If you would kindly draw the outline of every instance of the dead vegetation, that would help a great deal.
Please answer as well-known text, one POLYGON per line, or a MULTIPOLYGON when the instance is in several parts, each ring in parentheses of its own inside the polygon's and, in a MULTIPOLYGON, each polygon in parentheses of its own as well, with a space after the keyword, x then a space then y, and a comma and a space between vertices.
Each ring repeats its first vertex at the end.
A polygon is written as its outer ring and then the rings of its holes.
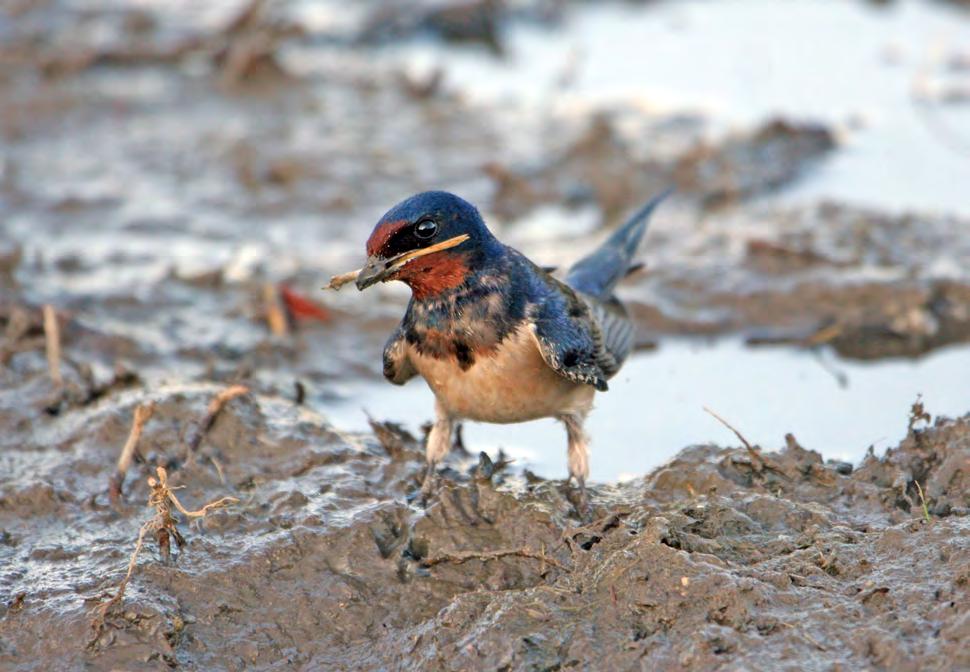
POLYGON ((117 504, 121 496, 125 477, 137 453, 137 445, 145 425, 152 416, 155 409, 154 403, 149 402, 136 407, 132 427, 127 440, 119 456, 115 472, 112 476, 109 485, 109 496, 112 504, 117 504))
POLYGON ((489 551, 457 551, 449 553, 443 553, 427 558, 421 559, 420 564, 424 567, 430 567, 443 563, 449 563, 460 564, 473 560, 484 562, 512 556, 523 557, 539 561, 543 566, 550 565, 570 573, 572 569, 551 556, 547 555, 544 550, 537 551, 524 547, 513 549, 504 549, 489 551))
MULTIPOLYGON (((171 544, 173 539, 180 550, 185 544, 185 540, 177 527, 177 520, 173 514, 172 507, 189 519, 202 519, 210 512, 238 502, 238 498, 227 496, 211 502, 196 510, 189 510, 180 502, 174 492, 178 487, 168 486, 168 475, 165 467, 159 466, 155 468, 157 477, 149 477, 147 482, 150 489, 148 504, 155 512, 153 516, 141 526, 124 578, 118 585, 115 594, 96 608, 92 624, 96 641, 104 627, 106 617, 111 609, 121 604, 128 584, 134 572, 139 554, 142 549, 146 535, 154 534, 162 558, 167 564, 171 559, 171 544)), ((150 415, 146 410, 142 415, 142 426, 150 415)), ((137 438, 134 426, 131 434, 137 438)), ((136 413, 136 427, 140 417, 136 413)))
POLYGON ((790 480, 791 476, 780 466, 763 454, 761 450, 754 446, 732 425, 719 415, 705 406, 703 410, 709 414, 733 433, 742 443, 750 458, 752 468, 756 473, 760 473, 766 470, 772 471, 786 480, 790 480))
MULTIPOLYGON (((168 470, 159 464, 155 469, 155 476, 149 476, 147 480, 149 491, 148 506, 154 510, 154 515, 141 526, 124 577, 111 597, 97 607, 91 625, 95 633, 91 645, 95 644, 103 631, 106 617, 113 608, 121 604, 128 584, 134 572, 138 557, 143 547, 146 536, 151 535, 155 538, 162 560, 168 564, 172 557, 172 542, 179 550, 186 544, 185 539, 177 527, 176 511, 190 520, 204 519, 207 514, 239 501, 237 497, 226 496, 211 502, 196 510, 189 510, 180 501, 174 492, 181 486, 170 486, 168 480, 168 470)), ((136 406, 131 429, 117 461, 116 469, 109 482, 109 497, 113 505, 117 505, 121 498, 125 476, 136 458, 142 460, 138 451, 138 444, 146 425, 155 413, 156 405, 153 401, 136 406)), ((210 401, 205 415, 187 446, 187 456, 194 454, 221 411, 230 400, 248 393, 250 388, 242 385, 233 385, 219 392, 210 401)), ((221 468, 215 463, 223 482, 221 468)))
POLYGON ((332 276, 328 284, 322 288, 325 290, 333 290, 338 291, 345 285, 355 281, 360 272, 361 268, 356 270, 347 272, 337 275, 332 276))
POLYGON ((280 63, 277 54, 284 42, 303 33, 299 28, 274 16, 271 3, 266 0, 249 0, 221 29, 187 35, 174 42, 152 39, 155 27, 149 14, 136 27, 137 39, 117 40, 104 45, 77 46, 48 49, 39 61, 40 72, 48 79, 62 78, 98 67, 124 68, 179 64, 194 57, 212 66, 217 83, 226 90, 235 90, 256 83, 289 79, 289 75, 280 63))
POLYGON ((60 331, 56 311, 52 305, 46 304, 43 308, 43 319, 46 347, 46 353, 51 380, 56 386, 60 387, 63 383, 60 364, 61 360, 61 350, 60 331))
POLYGON ((278 287, 273 283, 264 283, 262 290, 262 297, 266 321, 272 335, 278 338, 283 338, 289 335, 290 330, 288 317, 283 304, 278 287))
POLYGON ((206 435, 212 427, 218 416, 225 406, 231 400, 249 393, 249 389, 246 385, 237 384, 226 388, 213 397, 208 406, 206 413, 195 432, 187 443, 186 450, 186 461, 191 460, 193 455, 197 452, 206 435))

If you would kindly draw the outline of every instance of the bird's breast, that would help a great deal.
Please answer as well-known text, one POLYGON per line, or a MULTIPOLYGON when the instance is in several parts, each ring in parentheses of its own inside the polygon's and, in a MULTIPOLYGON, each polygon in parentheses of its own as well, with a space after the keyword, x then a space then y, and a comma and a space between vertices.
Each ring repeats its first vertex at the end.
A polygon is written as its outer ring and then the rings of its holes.
POLYGON ((567 380, 548 367, 542 357, 534 337, 527 325, 523 324, 492 349, 476 354, 470 366, 463 366, 458 357, 423 354, 412 344, 408 345, 408 355, 417 372, 425 379, 441 404, 453 417, 496 423, 511 423, 572 413, 585 413, 591 408, 594 391, 592 387, 567 380))

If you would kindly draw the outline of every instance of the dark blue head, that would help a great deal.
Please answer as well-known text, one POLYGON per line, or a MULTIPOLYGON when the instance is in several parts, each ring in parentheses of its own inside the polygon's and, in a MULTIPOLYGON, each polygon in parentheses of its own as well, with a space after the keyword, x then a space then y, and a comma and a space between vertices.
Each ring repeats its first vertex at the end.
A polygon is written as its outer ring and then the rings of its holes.
POLYGON ((426 298, 463 284, 471 270, 479 268, 499 245, 486 226, 476 208, 465 200, 447 192, 430 191, 415 195, 396 205, 380 219, 367 242, 368 262, 357 277, 357 287, 362 290, 378 282, 401 280, 410 286, 416 298, 426 298))

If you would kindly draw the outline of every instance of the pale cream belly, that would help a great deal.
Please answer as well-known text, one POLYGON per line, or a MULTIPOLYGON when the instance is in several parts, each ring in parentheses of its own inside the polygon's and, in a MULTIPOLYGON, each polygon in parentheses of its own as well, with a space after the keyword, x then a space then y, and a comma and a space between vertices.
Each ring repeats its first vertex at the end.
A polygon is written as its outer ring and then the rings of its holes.
POLYGON ((463 372, 453 358, 436 359, 422 355, 409 347, 408 355, 417 372, 424 378, 447 413, 453 417, 493 423, 511 423, 575 413, 584 414, 590 410, 595 391, 593 387, 572 382, 562 377, 546 365, 530 332, 523 329, 506 339, 495 353, 489 356, 478 356, 471 367, 463 372))

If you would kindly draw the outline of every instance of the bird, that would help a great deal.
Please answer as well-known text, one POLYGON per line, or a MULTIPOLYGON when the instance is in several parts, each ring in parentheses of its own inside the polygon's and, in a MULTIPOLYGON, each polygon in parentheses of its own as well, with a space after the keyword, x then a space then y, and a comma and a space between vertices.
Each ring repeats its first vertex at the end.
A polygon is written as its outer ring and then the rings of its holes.
POLYGON ((360 292, 380 282, 400 281, 409 286, 412 294, 404 315, 383 349, 383 375, 393 384, 402 385, 416 376, 424 378, 435 397, 435 418, 426 439, 426 474, 421 491, 427 496, 434 488, 437 466, 450 450, 455 423, 465 420, 505 424, 552 417, 562 422, 566 430, 568 474, 578 487, 579 508, 588 511, 589 439, 583 427, 597 391, 604 392, 634 347, 634 328, 626 309, 613 292, 619 281, 642 265, 634 261, 652 213, 670 193, 669 189, 645 204, 597 248, 570 267, 561 280, 494 236, 478 211, 470 202, 446 191, 424 191, 399 202, 379 219, 366 243, 367 260, 354 281, 360 292))

